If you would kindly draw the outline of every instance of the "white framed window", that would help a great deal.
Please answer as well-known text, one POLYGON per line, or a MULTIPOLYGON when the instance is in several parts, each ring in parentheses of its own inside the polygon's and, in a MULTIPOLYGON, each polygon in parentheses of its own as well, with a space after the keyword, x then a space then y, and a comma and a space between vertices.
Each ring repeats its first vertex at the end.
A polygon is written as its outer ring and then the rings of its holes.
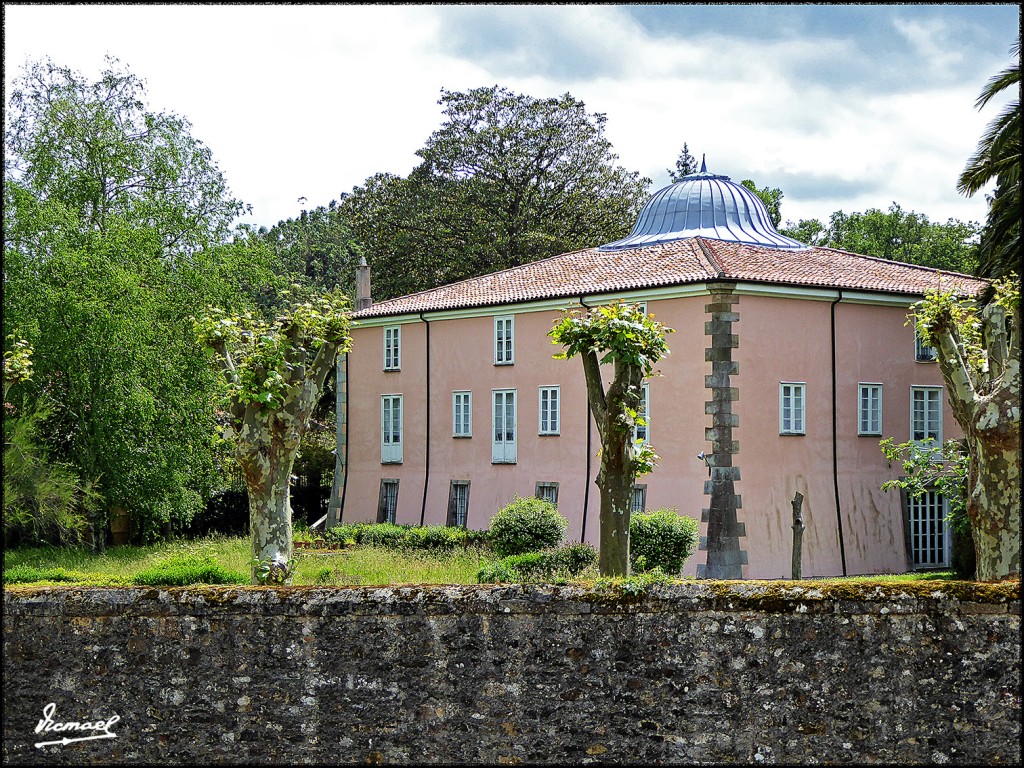
POLYGON ((560 431, 560 386, 555 386, 539 387, 539 416, 538 435, 558 435, 560 431))
POLYGON ((509 316, 494 317, 494 365, 510 365, 514 363, 514 316, 509 316))
POLYGON ((452 431, 453 437, 472 437, 472 393, 468 391, 455 391, 452 395, 452 431))
POLYGON ((403 432, 402 395, 382 395, 381 400, 381 464, 402 463, 403 459, 402 436, 403 432))
POLYGON ((463 481, 451 480, 447 522, 447 526, 460 527, 466 528, 468 517, 468 510, 470 481, 463 481))
POLYGON ((381 481, 378 506, 377 523, 390 523, 394 524, 396 519, 397 500, 399 485, 399 480, 394 478, 383 478, 381 481))
POLYGON ((646 484, 635 484, 632 491, 631 512, 644 512, 646 508, 647 490, 646 484))
POLYGON ((908 526, 907 535, 914 568, 940 568, 949 566, 952 546, 950 530, 946 520, 947 512, 946 502, 942 494, 934 490, 929 490, 918 496, 907 498, 908 526))
POLYGON ((384 361, 383 370, 400 370, 401 364, 401 326, 384 327, 384 344, 383 359, 384 361))
POLYGON ((915 360, 919 362, 932 362, 936 361, 937 357, 936 349, 924 343, 916 328, 915 329, 915 360))
POLYGON ((922 441, 932 437, 937 443, 942 443, 942 387, 926 386, 928 387, 911 387, 911 439, 915 441, 922 441))
POLYGON ((779 414, 780 434, 786 435, 791 434, 800 435, 805 434, 805 394, 806 384, 795 382, 780 382, 779 414))
POLYGON ((492 390, 492 463, 516 463, 516 417, 516 390, 492 390))
POLYGON ((641 385, 641 394, 639 406, 637 410, 638 418, 643 419, 644 423, 635 425, 633 429, 633 442, 641 441, 645 444, 650 444, 650 426, 651 422, 650 413, 650 405, 649 382, 643 382, 641 385))
POLYGON ((558 503, 558 496, 559 482, 537 482, 535 488, 535 497, 555 505, 558 503))
POLYGON ((882 391, 882 383, 859 383, 858 388, 858 434, 876 436, 881 435, 882 391))
POLYGON ((631 303, 639 307, 640 311, 644 314, 648 314, 648 306, 646 301, 636 301, 631 303))

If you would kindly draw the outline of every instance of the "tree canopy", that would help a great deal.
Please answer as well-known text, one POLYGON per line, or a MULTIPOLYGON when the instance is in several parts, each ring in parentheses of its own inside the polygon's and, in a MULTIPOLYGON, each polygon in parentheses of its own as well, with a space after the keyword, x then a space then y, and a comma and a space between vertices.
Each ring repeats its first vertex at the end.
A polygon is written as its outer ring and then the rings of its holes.
MULTIPOLYGON (((1018 94, 1017 100, 1010 102, 999 116, 991 121, 981 139, 976 152, 969 160, 958 182, 958 189, 962 194, 973 195, 994 179, 996 187, 992 197, 985 227, 981 236, 978 274, 985 277, 1001 277, 1018 268, 1021 251, 1021 224, 1022 206, 1020 168, 1021 164, 1021 106, 1018 94)), ((1020 39, 1009 50, 1017 59, 1015 63, 989 81, 978 98, 975 106, 981 110, 994 97, 1011 88, 1019 94, 1020 85, 1020 39)))
POLYGON ((648 180, 615 164, 617 159, 605 135, 606 115, 586 112, 585 104, 570 95, 538 99, 497 86, 455 92, 442 90, 443 122, 417 153, 422 161, 407 178, 377 173, 341 203, 375 273, 374 297, 386 298, 490 272, 622 237, 628 232, 647 197, 648 180))
POLYGON ((14 83, 5 138, 4 223, 4 334, 18 331, 33 348, 33 378, 18 385, 30 404, 50 413, 37 432, 55 461, 71 463, 83 483, 92 483, 102 500, 93 523, 95 544, 101 544, 108 508, 128 509, 136 536, 150 538, 170 523, 184 524, 200 509, 214 479, 211 439, 214 379, 192 337, 189 315, 209 302, 238 302, 246 284, 256 296, 272 276, 261 261, 264 254, 244 238, 230 242, 228 225, 243 206, 232 198, 209 150, 190 134, 187 119, 147 108, 142 81, 110 59, 98 82, 47 61, 32 63, 14 83))
POLYGON ((827 225, 815 219, 787 222, 781 233, 811 245, 834 248, 896 261, 969 274, 974 274, 977 266, 977 240, 980 229, 978 223, 949 219, 946 223, 932 222, 926 215, 905 210, 894 201, 887 211, 872 208, 862 213, 858 212, 847 214, 841 210, 832 214, 827 225))

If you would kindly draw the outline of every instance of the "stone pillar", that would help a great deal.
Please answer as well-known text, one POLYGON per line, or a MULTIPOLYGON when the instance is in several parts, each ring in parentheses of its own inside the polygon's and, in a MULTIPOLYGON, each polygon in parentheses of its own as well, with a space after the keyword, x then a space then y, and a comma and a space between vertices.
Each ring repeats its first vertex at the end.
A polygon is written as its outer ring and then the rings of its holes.
POLYGON ((731 386, 730 377, 739 373, 738 362, 732 360, 732 352, 740 343, 733 331, 733 323, 740 319, 735 307, 739 299, 732 294, 732 285, 710 285, 711 302, 704 307, 712 319, 705 323, 705 333, 711 344, 705 351, 705 360, 711 364, 712 374, 705 377, 705 388, 709 390, 711 399, 705 402, 705 413, 711 417, 711 426, 705 429, 706 440, 712 444, 708 459, 712 475, 705 483, 704 493, 710 497, 709 507, 702 510, 701 522, 707 523, 707 534, 700 539, 700 550, 707 552, 706 564, 697 566, 697 578, 742 579, 742 566, 747 564, 747 552, 740 549, 739 537, 745 537, 745 524, 737 522, 737 511, 741 506, 741 498, 735 491, 735 482, 740 480, 740 470, 734 458, 739 451, 739 443, 732 439, 732 429, 738 426, 738 414, 734 413, 733 404, 739 400, 738 388, 731 386))

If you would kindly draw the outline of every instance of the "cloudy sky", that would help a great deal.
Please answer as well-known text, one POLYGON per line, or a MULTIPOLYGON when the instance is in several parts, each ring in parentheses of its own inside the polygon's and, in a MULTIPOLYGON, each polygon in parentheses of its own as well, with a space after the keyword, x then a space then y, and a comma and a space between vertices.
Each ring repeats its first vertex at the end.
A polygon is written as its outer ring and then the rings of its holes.
POLYGON ((193 134, 210 146, 236 197, 254 205, 250 223, 269 226, 307 206, 323 205, 380 171, 406 175, 418 161, 415 153, 441 122, 440 91, 499 85, 540 98, 568 92, 608 118, 607 134, 622 165, 653 179, 652 192, 668 183, 668 173, 685 141, 697 159, 706 152, 709 170, 783 189, 784 221, 890 206, 893 201, 934 219, 984 220, 983 194, 967 200, 956 193, 956 179, 988 122, 1006 100, 977 111, 973 104, 986 81, 1011 63, 1010 49, 1019 28, 1019 8, 1012 4, 916 5, 596 5, 84 6, 4 4, 4 93, 26 61, 46 57, 95 78, 109 53, 146 81, 151 108, 181 114, 193 123, 193 134))

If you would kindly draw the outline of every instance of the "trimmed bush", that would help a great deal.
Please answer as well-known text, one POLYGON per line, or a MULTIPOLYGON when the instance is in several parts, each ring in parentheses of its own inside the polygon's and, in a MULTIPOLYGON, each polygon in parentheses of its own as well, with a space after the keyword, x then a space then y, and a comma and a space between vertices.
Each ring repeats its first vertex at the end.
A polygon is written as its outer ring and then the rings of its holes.
POLYGON ((203 554, 183 554, 169 557, 153 566, 137 573, 131 580, 135 585, 162 586, 184 586, 192 584, 248 584, 250 580, 248 575, 226 569, 214 560, 211 556, 203 554))
POLYGON ((549 502, 531 497, 527 498, 516 496, 514 501, 498 512, 490 521, 489 534, 492 548, 499 557, 506 557, 558 546, 562 540, 568 525, 568 520, 558 512, 555 506, 549 502))
POLYGON ((560 548, 512 555, 485 566, 478 573, 478 583, 550 581, 575 577, 584 570, 597 562, 597 550, 589 544, 572 544, 560 548))
POLYGON ((666 574, 675 575, 681 571, 686 560, 693 554, 698 541, 699 525, 695 519, 679 515, 676 509, 662 508, 653 511, 633 513, 630 523, 630 561, 632 570, 639 573, 659 568, 666 574))

